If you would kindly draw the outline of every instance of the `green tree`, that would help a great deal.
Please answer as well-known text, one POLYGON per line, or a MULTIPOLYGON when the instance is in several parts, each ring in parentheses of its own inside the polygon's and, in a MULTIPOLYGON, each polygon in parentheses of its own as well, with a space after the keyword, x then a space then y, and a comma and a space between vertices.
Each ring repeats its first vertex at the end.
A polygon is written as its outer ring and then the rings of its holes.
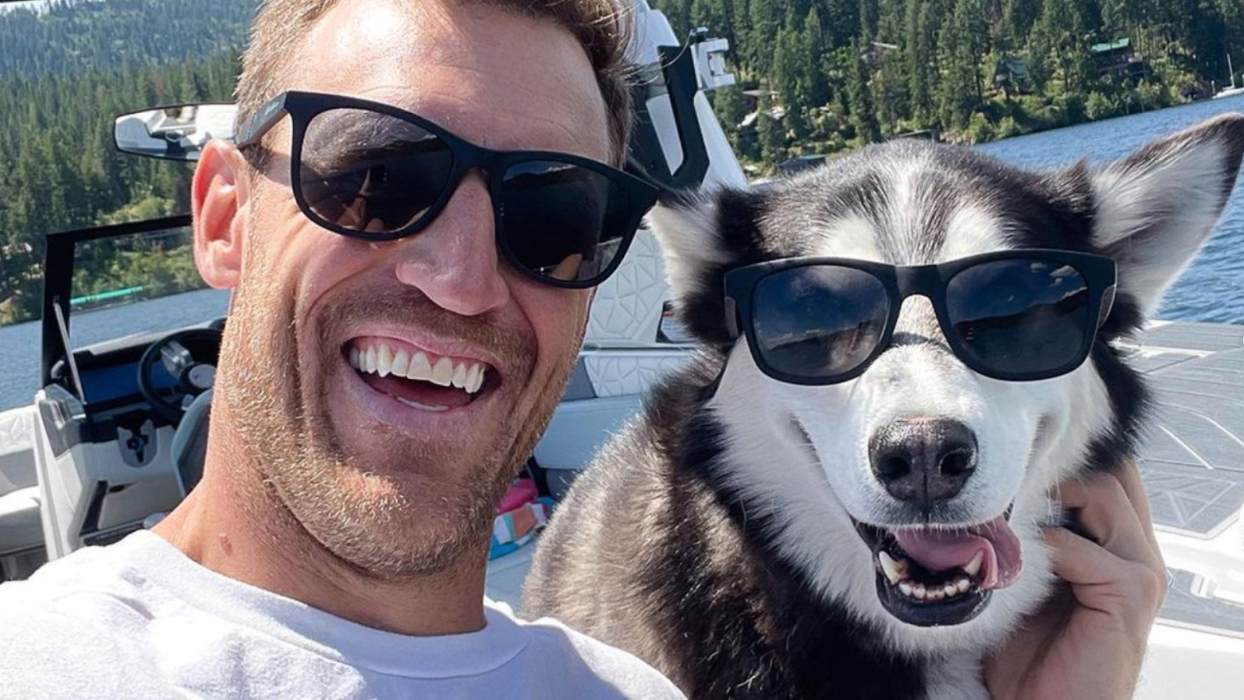
POLYGON ((741 89, 737 86, 730 86, 718 90, 713 93, 714 112, 726 131, 728 139, 737 152, 741 147, 738 128, 747 115, 741 89))
POLYGON ((929 124, 934 117, 934 112, 930 89, 934 84, 933 73, 930 69, 934 59, 932 51, 933 41, 929 29, 929 4, 911 0, 906 6, 904 23, 905 27, 904 57, 906 62, 907 91, 911 117, 919 124, 929 124))
POLYGON ((822 27, 818 10, 814 5, 809 10, 804 22, 801 68, 806 80, 805 87, 806 93, 803 99, 804 104, 813 107, 820 107, 826 105, 832 97, 831 87, 828 73, 826 43, 826 36, 822 27))
POLYGON ((981 103, 981 96, 978 58, 975 53, 972 29, 972 18, 978 11, 975 0, 957 0, 952 18, 943 26, 939 41, 939 67, 941 79, 939 99, 943 123, 955 129, 963 129, 968 125, 972 114, 981 103))
POLYGON ((1084 94, 1095 76, 1095 69, 1089 49, 1091 38, 1080 3, 1076 0, 1045 0, 1041 14, 1033 28, 1030 52, 1042 83, 1051 78, 1061 77, 1064 94, 1084 94))
POLYGON ((757 121, 757 134, 761 156, 764 162, 775 165, 786 159, 786 135, 779 120, 772 118, 769 113, 770 106, 766 100, 762 104, 757 121))
POLYGON ((857 137, 862 143, 873 143, 881 140, 881 132, 870 86, 870 70, 862 42, 858 40, 850 47, 847 57, 847 93, 851 121, 855 129, 857 137))

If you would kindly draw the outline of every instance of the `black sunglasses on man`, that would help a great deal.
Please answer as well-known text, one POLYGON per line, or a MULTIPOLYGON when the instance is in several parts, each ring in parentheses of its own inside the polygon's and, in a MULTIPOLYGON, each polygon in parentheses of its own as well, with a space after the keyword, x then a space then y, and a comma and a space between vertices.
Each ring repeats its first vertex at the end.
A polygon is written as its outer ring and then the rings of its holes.
POLYGON ((645 214, 656 202, 659 188, 643 179, 598 161, 565 153, 542 151, 499 151, 480 147, 417 115, 385 104, 338 95, 287 91, 268 102, 237 128, 235 142, 240 149, 252 147, 287 114, 291 117, 290 182, 296 202, 305 216, 320 226, 339 234, 371 241, 389 241, 413 235, 431 223, 449 202, 462 178, 473 169, 486 174, 494 210, 497 245, 503 257, 520 272, 540 282, 560 288, 585 288, 599 285, 618 268, 645 214))

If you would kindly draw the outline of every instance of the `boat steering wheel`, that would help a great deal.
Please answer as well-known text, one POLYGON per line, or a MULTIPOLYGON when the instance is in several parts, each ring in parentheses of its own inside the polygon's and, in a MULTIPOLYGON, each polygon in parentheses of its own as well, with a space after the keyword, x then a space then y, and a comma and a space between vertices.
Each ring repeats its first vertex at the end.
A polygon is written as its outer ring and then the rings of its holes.
POLYGON ((185 410, 195 398, 213 386, 223 332, 214 328, 196 328, 173 333, 152 344, 140 359, 138 370, 138 385, 140 392, 155 412, 177 425, 185 414, 185 410), (152 374, 158 361, 177 383, 172 387, 163 389, 152 374))

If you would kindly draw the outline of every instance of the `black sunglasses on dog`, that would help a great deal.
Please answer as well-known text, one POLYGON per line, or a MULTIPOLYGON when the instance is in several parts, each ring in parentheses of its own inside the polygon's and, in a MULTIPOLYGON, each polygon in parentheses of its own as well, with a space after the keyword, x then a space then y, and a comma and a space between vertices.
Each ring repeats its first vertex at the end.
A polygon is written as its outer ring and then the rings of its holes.
POLYGON ((504 258, 521 272, 541 282, 561 288, 587 288, 601 283, 619 266, 644 216, 657 200, 658 188, 640 178, 594 160, 564 153, 537 151, 498 151, 480 147, 419 116, 388 105, 342 96, 290 91, 273 98, 237 129, 235 141, 239 149, 254 145, 288 113, 293 123, 289 175, 294 197, 302 213, 318 225, 339 234, 371 241, 390 241, 414 234, 428 226, 450 201, 462 177, 475 168, 486 174, 494 210, 497 245, 504 258))
POLYGON ((1065 374, 1080 366, 1090 354, 1097 331, 1112 307, 1117 273, 1113 259, 1090 254, 1050 250, 1017 250, 975 256, 936 265, 900 267, 875 262, 830 258, 793 258, 757 264, 730 271, 725 275, 726 301, 731 338, 745 332, 753 358, 764 373, 778 381, 804 385, 828 385, 858 377, 890 344, 904 299, 915 294, 929 298, 950 348, 967 367, 987 377, 1010 381, 1042 380, 1065 374))

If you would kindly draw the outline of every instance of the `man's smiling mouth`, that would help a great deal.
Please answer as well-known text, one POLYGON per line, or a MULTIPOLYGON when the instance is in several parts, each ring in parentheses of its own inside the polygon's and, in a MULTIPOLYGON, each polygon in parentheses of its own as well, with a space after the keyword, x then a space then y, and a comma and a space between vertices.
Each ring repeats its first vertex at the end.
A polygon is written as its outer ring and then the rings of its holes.
POLYGON ((436 355, 395 340, 375 337, 353 339, 342 348, 349 364, 372 389, 390 396, 406 406, 424 411, 441 412, 468 405, 484 392, 496 386, 496 372, 489 364, 475 360, 436 355))

